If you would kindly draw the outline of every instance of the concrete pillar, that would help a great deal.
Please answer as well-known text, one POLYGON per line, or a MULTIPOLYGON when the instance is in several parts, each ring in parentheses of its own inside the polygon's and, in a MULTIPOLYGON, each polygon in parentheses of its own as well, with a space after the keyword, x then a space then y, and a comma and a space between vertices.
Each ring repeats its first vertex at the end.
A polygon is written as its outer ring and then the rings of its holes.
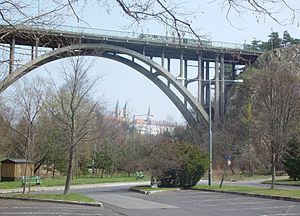
POLYGON ((217 121, 219 120, 220 114, 220 81, 219 75, 220 71, 220 67, 219 56, 217 53, 215 63, 215 90, 214 107, 214 120, 217 121))
MULTIPOLYGON (((209 74, 209 70, 210 70, 209 66, 210 62, 208 61, 206 61, 205 64, 205 79, 208 81, 210 79, 209 74)), ((206 99, 205 104, 208 105, 209 103, 209 99, 210 91, 208 83, 206 83, 205 86, 206 86, 206 90, 205 95, 206 93, 206 99)))
MULTIPOLYGON (((153 73, 153 69, 150 65, 150 72, 153 73)), ((153 58, 154 57, 150 56, 150 59, 153 60, 153 58)))
POLYGON ((185 85, 186 89, 188 85, 188 79, 187 81, 188 75, 188 60, 184 60, 184 75, 185 85))
MULTIPOLYGON (((188 60, 184 60, 184 85, 187 89, 188 83, 188 79, 187 81, 188 75, 188 60)), ((185 98, 184 97, 184 102, 185 106, 187 106, 187 102, 185 98)))
POLYGON ((180 81, 182 85, 183 83, 183 86, 185 82, 184 78, 183 67, 184 62, 183 64, 183 53, 181 50, 180 59, 180 72, 179 77, 181 78, 180 81))
POLYGON ((38 45, 39 47, 38 42, 39 44, 38 38, 35 40, 35 59, 38 55, 38 45))
POLYGON ((235 63, 231 63, 232 69, 232 79, 235 80, 236 78, 236 72, 235 68, 236 64, 235 63))
POLYGON ((225 111, 225 84, 224 82, 225 76, 224 72, 225 73, 224 56, 224 54, 221 55, 220 64, 220 81, 221 79, 220 88, 220 117, 223 122, 225 111))
MULTIPOLYGON (((204 98, 205 100, 204 94, 205 96, 205 82, 202 82, 201 91, 201 105, 203 106, 205 105, 205 101, 204 98)), ((205 61, 204 62, 202 58, 201 69, 201 74, 202 80, 205 80, 204 71, 205 65, 204 67, 205 61)))
POLYGON ((161 62, 161 66, 164 67, 165 54, 165 50, 163 47, 162 51, 161 62))
POLYGON ((14 68, 14 64, 15 58, 14 59, 15 47, 15 37, 12 37, 12 40, 10 44, 10 52, 9 67, 9 74, 11 74, 13 72, 14 68))
POLYGON ((199 53, 198 60, 198 73, 197 80, 198 78, 197 82, 198 86, 197 84, 198 88, 197 95, 197 100, 199 103, 200 105, 202 102, 202 78, 203 80, 202 73, 203 68, 202 65, 202 53, 199 53))
POLYGON ((31 46, 31 60, 35 59, 34 58, 34 46, 31 46))
MULTIPOLYGON (((171 71, 171 59, 169 58, 167 58, 167 65, 168 63, 167 69, 170 73, 171 71)), ((168 80, 168 86, 170 89, 170 83, 168 80)))

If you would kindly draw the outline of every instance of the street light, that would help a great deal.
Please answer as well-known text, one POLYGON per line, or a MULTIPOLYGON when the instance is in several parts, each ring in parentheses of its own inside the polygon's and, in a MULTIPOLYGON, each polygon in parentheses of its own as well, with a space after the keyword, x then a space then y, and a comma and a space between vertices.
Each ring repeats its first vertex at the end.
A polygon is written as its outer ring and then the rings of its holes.
MULTIPOLYGON (((211 92, 211 85, 212 81, 214 82, 218 82, 235 83, 243 83, 243 81, 242 79, 232 80, 211 80, 212 79, 207 80, 193 79, 189 79, 188 82, 199 81, 208 82, 209 96, 208 94, 209 110, 209 119, 208 123, 209 127, 209 161, 208 180, 208 185, 211 186, 212 182, 212 148, 213 144, 212 139, 212 111, 211 92)), ((186 78, 178 77, 176 77, 176 80, 187 80, 186 78)))

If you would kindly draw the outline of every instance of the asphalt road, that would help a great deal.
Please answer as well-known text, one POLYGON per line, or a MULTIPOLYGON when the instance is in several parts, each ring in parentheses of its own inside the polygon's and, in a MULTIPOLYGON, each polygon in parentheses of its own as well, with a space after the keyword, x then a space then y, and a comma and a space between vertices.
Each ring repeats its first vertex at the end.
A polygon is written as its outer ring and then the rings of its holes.
POLYGON ((300 215, 300 204, 295 202, 291 202, 276 200, 242 196, 237 195, 189 190, 174 192, 167 192, 149 195, 145 195, 131 192, 130 193, 126 187, 115 187, 117 188, 112 188, 88 190, 77 190, 81 193, 94 198, 99 201, 103 202, 105 207, 123 215, 134 216, 142 215, 149 216, 198 216, 232 216, 236 215, 251 216, 277 216, 300 215))
POLYGON ((217 216, 233 216, 237 215, 250 216, 300 216, 300 203, 268 199, 249 197, 236 195, 211 192, 207 192, 188 190, 176 192, 167 192, 150 195, 145 195, 128 191, 129 186, 123 186, 121 187, 91 188, 75 190, 78 192, 94 198, 104 204, 103 208, 82 206, 32 202, 24 201, 0 200, 0 215, 75 215, 105 215, 109 216, 113 215, 142 216, 217 216))

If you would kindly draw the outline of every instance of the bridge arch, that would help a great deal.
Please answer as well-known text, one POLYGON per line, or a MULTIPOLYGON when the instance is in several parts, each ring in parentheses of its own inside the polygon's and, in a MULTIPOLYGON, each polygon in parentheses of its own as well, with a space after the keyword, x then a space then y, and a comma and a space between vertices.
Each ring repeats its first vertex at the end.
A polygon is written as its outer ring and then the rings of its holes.
POLYGON ((196 114, 206 123, 208 122, 208 116, 202 106, 197 102, 192 94, 178 81, 175 78, 171 73, 154 61, 143 55, 135 51, 123 47, 106 44, 93 44, 86 43, 80 44, 72 45, 56 49, 36 58, 17 69, 0 82, 0 93, 2 93, 6 88, 25 75, 38 67, 53 61, 64 58, 77 55, 78 56, 94 56, 108 58, 124 64, 136 70, 145 76, 163 91, 179 110, 190 125, 194 125, 198 123, 199 119, 197 119, 182 101, 175 92, 172 91, 168 84, 167 84, 160 79, 160 76, 164 77, 168 83, 172 84, 186 101, 190 104, 196 114), (153 70, 150 70, 142 65, 133 60, 137 59, 153 70), (131 59, 124 57, 124 55, 131 57, 131 59))

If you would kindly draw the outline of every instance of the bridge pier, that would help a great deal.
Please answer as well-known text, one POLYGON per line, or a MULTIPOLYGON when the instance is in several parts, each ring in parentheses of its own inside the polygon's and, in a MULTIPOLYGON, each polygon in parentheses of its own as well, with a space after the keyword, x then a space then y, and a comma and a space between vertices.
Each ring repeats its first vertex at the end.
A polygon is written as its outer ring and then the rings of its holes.
POLYGON ((161 66, 164 67, 165 54, 165 50, 163 47, 162 51, 161 60, 161 66))
POLYGON ((220 78, 221 82, 220 85, 220 120, 222 121, 224 120, 225 110, 225 79, 225 71, 224 58, 224 54, 221 54, 220 65, 220 78))
POLYGON ((15 50, 15 38, 13 35, 10 45, 10 51, 9 66, 9 74, 11 74, 13 72, 14 68, 15 56, 14 58, 15 50))
POLYGON ((215 87, 215 91, 214 106, 214 120, 217 121, 220 119, 220 111, 219 113, 220 107, 220 84, 219 80, 220 70, 219 58, 219 54, 216 55, 215 64, 215 81, 214 83, 215 87))
POLYGON ((198 86, 197 91, 197 100, 199 104, 202 104, 203 100, 202 99, 202 84, 203 74, 202 76, 203 72, 203 66, 202 57, 203 55, 201 51, 198 56, 198 69, 197 80, 198 78, 197 82, 198 86))

